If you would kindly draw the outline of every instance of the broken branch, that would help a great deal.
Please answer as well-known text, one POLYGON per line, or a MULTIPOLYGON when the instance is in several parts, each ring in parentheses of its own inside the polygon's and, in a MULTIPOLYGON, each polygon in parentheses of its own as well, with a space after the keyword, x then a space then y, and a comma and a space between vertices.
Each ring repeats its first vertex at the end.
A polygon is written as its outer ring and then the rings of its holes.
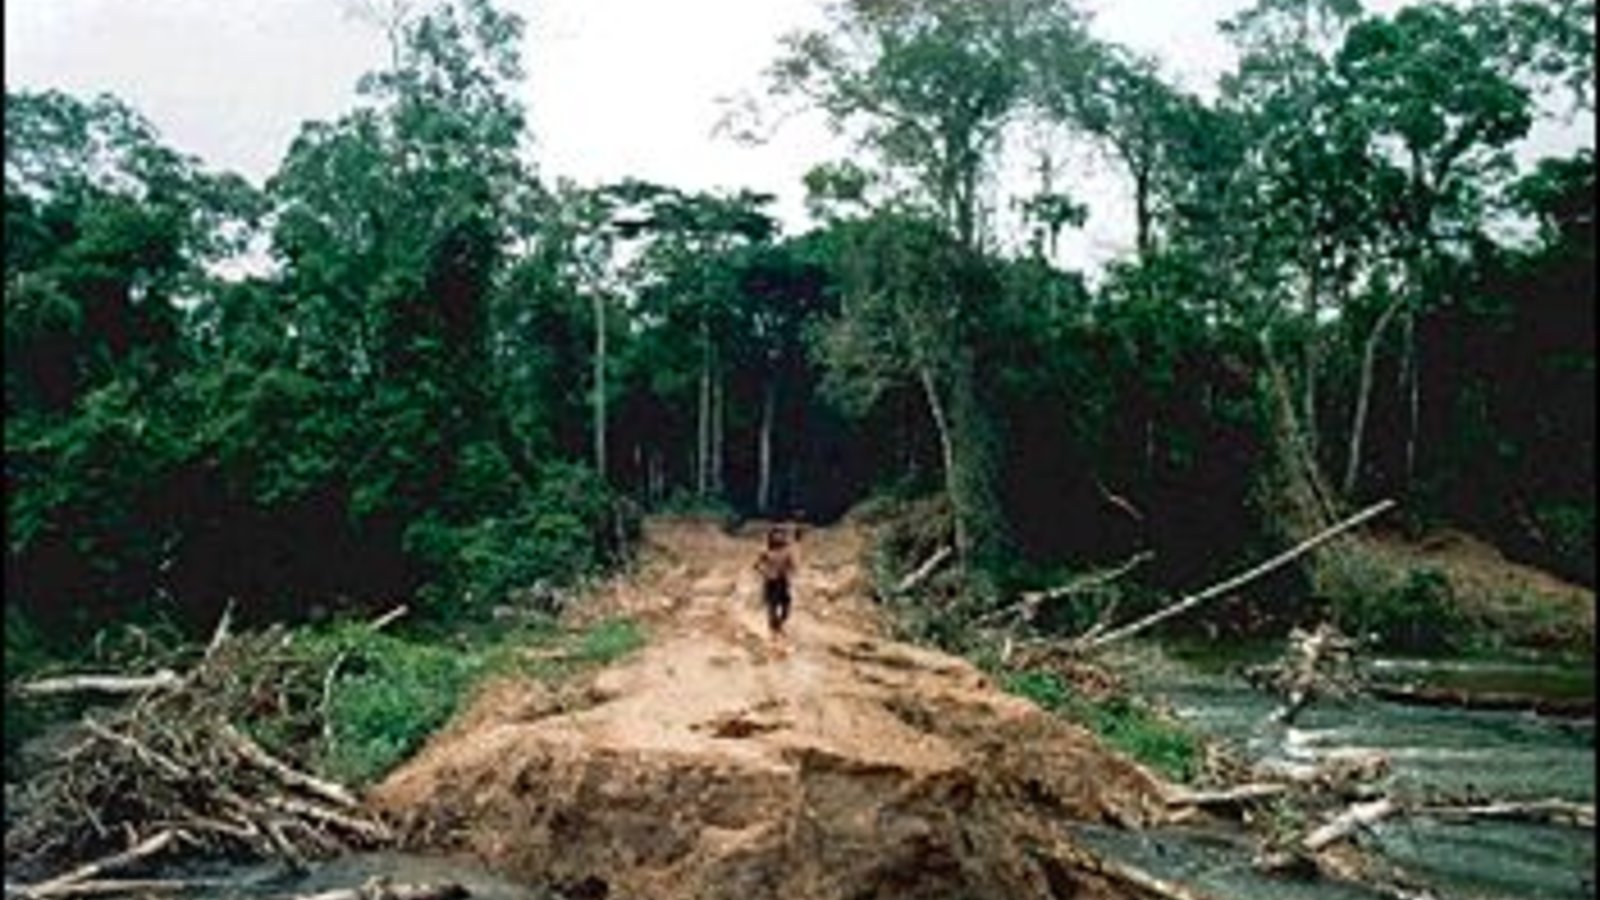
POLYGON ((898 594, 908 592, 931 576, 935 570, 949 558, 954 550, 948 545, 943 545, 913 571, 899 581, 893 589, 893 593, 898 594))
POLYGON ((124 851, 85 864, 63 874, 36 884, 19 888, 19 893, 26 897, 41 898, 67 895, 73 893, 72 886, 89 880, 105 872, 123 868, 158 853, 179 837, 179 832, 169 829, 161 832, 124 851))
POLYGON ((1143 563, 1155 557, 1151 551, 1141 551, 1122 563, 1110 569, 1094 572, 1057 587, 1041 591, 1024 592, 1020 601, 982 615, 973 621, 974 626, 997 620, 1019 611, 1024 619, 1031 620, 1042 604, 1103 585, 1122 577, 1143 563))
POLYGON ((79 693, 134 694, 175 687, 182 683, 181 676, 169 669, 162 669, 148 676, 125 676, 94 674, 79 674, 40 679, 18 685, 15 692, 23 696, 42 696, 79 693))

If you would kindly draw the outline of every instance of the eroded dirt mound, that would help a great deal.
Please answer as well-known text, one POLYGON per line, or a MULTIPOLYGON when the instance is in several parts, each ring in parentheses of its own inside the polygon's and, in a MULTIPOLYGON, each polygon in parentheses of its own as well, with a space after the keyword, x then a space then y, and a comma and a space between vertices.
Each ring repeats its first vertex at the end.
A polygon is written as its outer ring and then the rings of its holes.
POLYGON ((981 672, 959 659, 886 640, 858 580, 859 535, 847 528, 815 533, 804 542, 795 616, 782 644, 768 639, 751 566, 757 542, 688 522, 652 524, 653 554, 632 581, 616 585, 595 606, 642 617, 651 629, 650 645, 587 684, 584 707, 549 702, 538 690, 502 683, 486 688, 459 721, 376 789, 371 799, 403 821, 416 842, 433 848, 468 851, 501 871, 538 883, 607 885, 607 896, 628 898, 1115 897, 1127 894, 1095 874, 1083 853, 1063 843, 1054 824, 1063 818, 1129 824, 1144 822, 1161 808, 1162 786, 1153 775, 1104 751, 1091 735, 991 686, 981 672))

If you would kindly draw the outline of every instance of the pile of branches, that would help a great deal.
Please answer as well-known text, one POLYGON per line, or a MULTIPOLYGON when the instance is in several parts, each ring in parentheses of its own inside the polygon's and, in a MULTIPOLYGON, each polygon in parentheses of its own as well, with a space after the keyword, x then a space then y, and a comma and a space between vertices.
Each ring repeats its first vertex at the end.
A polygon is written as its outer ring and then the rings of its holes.
POLYGON ((309 860, 390 843, 390 828, 364 811, 352 790, 307 771, 302 761, 326 734, 329 696, 343 655, 307 651, 281 628, 230 636, 226 616, 200 660, 183 676, 169 670, 146 676, 86 675, 40 680, 13 689, 20 697, 85 692, 123 694, 122 703, 89 711, 75 727, 67 747, 28 779, 21 793, 21 812, 7 824, 5 847, 7 875, 38 876, 73 865, 69 872, 6 891, 36 898, 114 892, 115 884, 100 879, 108 871, 151 866, 157 857, 180 846, 200 857, 279 861, 299 870, 309 860), (253 726, 285 749, 274 754, 246 732, 253 726))
POLYGON ((1342 633, 1330 623, 1324 621, 1309 631, 1297 627, 1291 630, 1285 652, 1273 663, 1249 667, 1244 670, 1244 676, 1254 687, 1283 694, 1284 702, 1271 716, 1274 721, 1289 724, 1317 697, 1342 698, 1353 696, 1364 689, 1364 681, 1357 665, 1358 642, 1342 633))

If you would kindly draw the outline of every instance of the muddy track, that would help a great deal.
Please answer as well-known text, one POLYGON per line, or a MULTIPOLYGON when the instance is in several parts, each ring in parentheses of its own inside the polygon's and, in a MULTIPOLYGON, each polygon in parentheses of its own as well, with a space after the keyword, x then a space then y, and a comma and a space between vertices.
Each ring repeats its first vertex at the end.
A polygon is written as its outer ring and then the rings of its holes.
POLYGON ((1103 749, 1092 736, 1000 691, 964 660, 887 639, 858 568, 863 537, 849 526, 807 533, 788 636, 778 642, 768 636, 751 563, 758 549, 759 528, 730 536, 704 523, 651 522, 641 570, 606 586, 577 614, 583 618, 627 614, 645 623, 648 646, 591 679, 573 698, 553 698, 531 681, 488 684, 457 722, 373 791, 372 800, 404 822, 413 842, 430 849, 464 852, 528 883, 575 885, 623 898, 1120 897, 1128 890, 1105 880, 1059 834, 1064 818, 1138 825, 1160 808, 1162 787, 1150 774, 1103 749))

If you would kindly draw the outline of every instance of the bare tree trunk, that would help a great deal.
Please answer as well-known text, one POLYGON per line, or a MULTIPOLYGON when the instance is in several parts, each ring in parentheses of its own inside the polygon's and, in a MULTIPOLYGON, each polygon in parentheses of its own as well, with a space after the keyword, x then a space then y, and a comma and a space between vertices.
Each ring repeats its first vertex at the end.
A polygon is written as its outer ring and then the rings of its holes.
POLYGON ((695 465, 695 491, 697 496, 704 497, 708 494, 709 484, 711 434, 710 430, 711 410, 711 349, 708 323, 703 318, 701 331, 702 349, 702 365, 700 374, 695 465))
POLYGON ((1318 318, 1320 310, 1321 271, 1317 261, 1313 260, 1310 267, 1307 303, 1307 312, 1310 324, 1308 337, 1304 347, 1304 379, 1302 387, 1302 404, 1301 417, 1304 427, 1307 453, 1314 459, 1319 457, 1319 439, 1316 403, 1316 388, 1320 362, 1321 343, 1318 337, 1318 318))
POLYGON ((1405 451, 1404 483, 1408 488, 1414 476, 1420 413, 1420 381, 1416 347, 1415 324, 1416 314, 1415 309, 1408 309, 1405 324, 1404 352, 1405 370, 1409 383, 1408 408, 1408 424, 1405 451))
POLYGON ((771 470, 773 435, 777 392, 776 377, 770 377, 764 388, 758 451, 758 469, 757 508, 762 514, 769 513, 771 504, 771 470))
POLYGON ((1404 302, 1403 294, 1380 313, 1364 343, 1357 393, 1351 423, 1346 465, 1342 481, 1342 492, 1347 497, 1353 496, 1360 471, 1365 426, 1368 414, 1376 356, 1384 331, 1404 302))
MULTIPOLYGON (((947 476, 954 466, 953 451, 943 402, 938 393, 937 387, 931 367, 925 365, 918 368, 918 372, 930 413, 934 421, 940 445, 942 463, 947 476)), ((963 554, 968 545, 962 534, 962 523, 958 520, 955 525, 957 552, 963 554)))
POLYGON ((606 407, 606 382, 605 378, 607 349, 606 320, 606 303, 603 293, 596 291, 593 302, 595 323, 595 347, 593 365, 593 424, 594 464, 597 472, 603 480, 607 470, 606 445, 607 414, 606 407))
POLYGON ((931 372, 923 371, 924 384, 940 434, 945 466, 945 482, 954 520, 956 550, 971 588, 980 594, 989 591, 988 576, 1006 551, 1007 537, 997 484, 996 443, 990 418, 979 397, 970 350, 962 349, 948 363, 948 398, 940 405, 931 372))
POLYGON ((714 361, 712 371, 712 443, 710 485, 713 496, 722 496, 724 487, 725 412, 725 385, 719 365, 714 361))

